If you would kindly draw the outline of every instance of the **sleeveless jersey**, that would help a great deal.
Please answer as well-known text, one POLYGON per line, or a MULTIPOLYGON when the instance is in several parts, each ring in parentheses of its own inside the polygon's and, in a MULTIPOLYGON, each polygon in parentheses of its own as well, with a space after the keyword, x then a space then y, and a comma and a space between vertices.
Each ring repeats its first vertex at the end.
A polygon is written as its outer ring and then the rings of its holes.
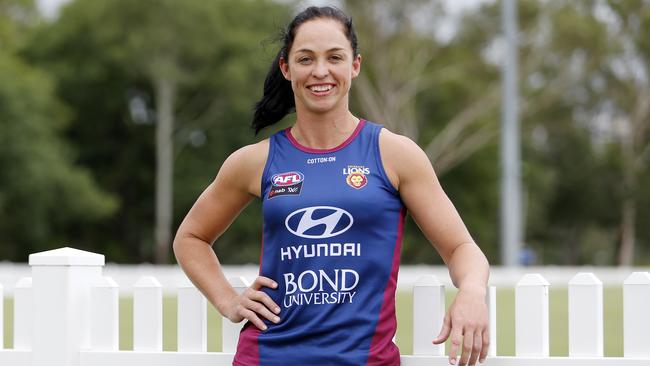
POLYGON ((392 340, 396 330, 395 295, 405 210, 399 195, 388 179, 381 161, 378 140, 381 126, 361 119, 352 135, 342 144, 334 149, 322 150, 308 148, 299 144, 287 129, 271 136, 268 156, 262 178, 263 236, 260 275, 276 280, 278 289, 263 289, 281 308, 279 324, 265 321, 269 329, 261 331, 249 322, 242 330, 233 364, 241 366, 336 365, 356 365, 391 366, 400 364, 399 350, 392 340))

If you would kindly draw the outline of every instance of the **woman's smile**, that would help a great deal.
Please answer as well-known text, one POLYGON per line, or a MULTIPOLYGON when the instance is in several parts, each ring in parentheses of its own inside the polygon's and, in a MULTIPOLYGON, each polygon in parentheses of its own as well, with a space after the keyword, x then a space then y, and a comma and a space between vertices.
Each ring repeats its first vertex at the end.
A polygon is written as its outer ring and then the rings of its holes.
POLYGON ((314 95, 319 96, 328 96, 335 86, 334 84, 316 84, 308 86, 308 88, 314 95))

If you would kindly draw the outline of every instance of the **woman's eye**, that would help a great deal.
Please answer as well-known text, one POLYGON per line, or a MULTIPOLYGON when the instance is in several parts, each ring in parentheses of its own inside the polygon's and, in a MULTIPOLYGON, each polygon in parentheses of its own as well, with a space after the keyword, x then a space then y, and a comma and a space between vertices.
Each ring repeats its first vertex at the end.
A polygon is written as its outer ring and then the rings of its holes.
POLYGON ((334 60, 335 61, 339 61, 343 59, 342 56, 338 55, 333 55, 329 57, 331 58, 330 59, 334 60))
POLYGON ((304 58, 300 58, 299 57, 298 62, 302 64, 306 64, 310 62, 311 59, 307 57, 302 57, 304 58))

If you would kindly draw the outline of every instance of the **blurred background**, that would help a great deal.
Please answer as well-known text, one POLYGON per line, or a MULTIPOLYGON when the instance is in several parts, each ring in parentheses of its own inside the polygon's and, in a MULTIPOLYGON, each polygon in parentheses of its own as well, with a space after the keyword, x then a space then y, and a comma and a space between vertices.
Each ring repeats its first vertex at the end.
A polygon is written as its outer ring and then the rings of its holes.
MULTIPOLYGON (((108 261, 122 263, 174 263, 170 242, 179 223, 230 153, 291 124, 293 116, 256 137, 249 126, 254 102, 260 97, 265 74, 278 49, 278 33, 297 11, 314 2, 279 0, 40 0, 0 0, 0 260, 26 262, 28 254, 67 245, 104 254, 108 261)), ((650 265, 650 126, 650 0, 522 0, 517 2, 519 117, 521 148, 522 264, 585 265, 650 265)), ((357 115, 377 122, 416 141, 429 156, 442 183, 474 237, 493 264, 501 263, 500 212, 502 87, 501 72, 505 46, 500 2, 473 0, 345 0, 334 2, 354 17, 363 57, 362 73, 353 84, 350 109, 357 115)), ((256 263, 259 259, 261 232, 261 205, 254 201, 213 246, 224 264, 256 263)), ((402 263, 442 263, 413 221, 407 221, 402 263)))

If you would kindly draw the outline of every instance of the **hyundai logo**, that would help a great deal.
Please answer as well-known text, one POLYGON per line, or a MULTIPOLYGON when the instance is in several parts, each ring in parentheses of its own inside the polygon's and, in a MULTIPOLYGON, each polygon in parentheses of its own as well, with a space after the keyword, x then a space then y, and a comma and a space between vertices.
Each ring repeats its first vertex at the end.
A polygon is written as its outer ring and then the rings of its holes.
POLYGON ((339 208, 327 206, 316 206, 297 210, 288 215, 285 221, 285 225, 290 232, 300 237, 314 239, 329 238, 341 234, 349 229, 353 223, 353 218, 351 214, 344 210, 339 208))

